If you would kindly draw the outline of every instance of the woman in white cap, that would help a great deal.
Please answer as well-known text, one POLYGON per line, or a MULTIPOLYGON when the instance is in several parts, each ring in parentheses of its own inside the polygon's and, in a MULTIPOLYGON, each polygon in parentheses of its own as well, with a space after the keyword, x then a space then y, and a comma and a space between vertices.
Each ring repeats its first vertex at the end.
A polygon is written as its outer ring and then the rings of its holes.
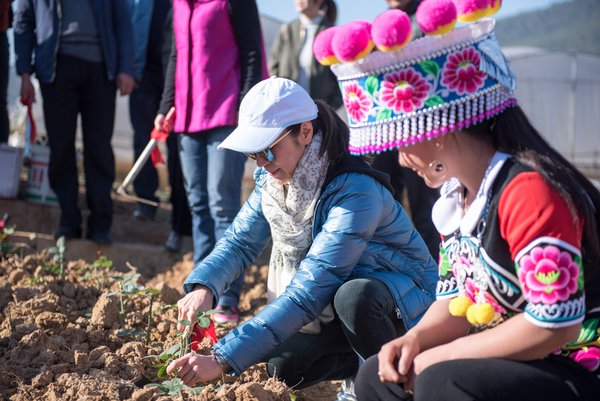
POLYGON ((598 236, 600 217, 600 193, 584 176, 542 138, 515 103, 515 78, 494 36, 494 21, 489 18, 442 35, 418 39, 397 52, 371 54, 358 62, 333 66, 343 92, 346 106, 355 106, 359 98, 364 109, 356 107, 350 122, 350 150, 355 154, 373 153, 400 148, 399 163, 416 171, 429 187, 442 189, 432 212, 433 221, 442 238, 436 300, 418 324, 402 336, 384 345, 378 355, 366 360, 356 378, 356 395, 360 401, 399 400, 455 401, 472 400, 599 400, 600 394, 600 246, 598 236))
POLYGON ((225 372, 239 374, 255 363, 267 361, 270 375, 276 375, 290 386, 302 388, 324 380, 349 378, 356 374, 359 359, 375 354, 383 344, 415 325, 432 301, 436 276, 436 266, 419 234, 415 231, 401 205, 394 201, 386 176, 373 170, 359 157, 351 157, 348 152, 348 128, 327 104, 313 101, 305 90, 291 80, 271 77, 253 87, 241 103, 238 128, 219 146, 247 154, 257 162, 256 187, 225 234, 210 255, 197 265, 184 284, 186 296, 178 302, 179 319, 196 320, 195 312, 211 310, 229 284, 249 267, 271 238, 273 242, 268 277, 268 304, 254 317, 240 325, 213 346, 211 356, 189 354, 173 362, 168 368, 190 385, 220 377, 225 372))

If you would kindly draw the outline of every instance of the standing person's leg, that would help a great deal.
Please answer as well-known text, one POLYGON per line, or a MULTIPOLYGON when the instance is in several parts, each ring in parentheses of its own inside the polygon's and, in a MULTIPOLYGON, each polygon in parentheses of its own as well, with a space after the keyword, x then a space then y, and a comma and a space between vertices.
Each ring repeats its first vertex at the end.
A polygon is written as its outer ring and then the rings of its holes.
MULTIPOLYGON (((131 123, 134 131, 134 160, 137 160, 148 143, 150 139, 150 135, 154 125, 154 120, 160 103, 162 91, 162 85, 160 81, 161 76, 160 71, 156 73, 151 70, 146 69, 142 80, 137 88, 130 94, 129 101, 129 110, 131 123)), ((158 175, 156 170, 151 161, 152 160, 148 160, 141 169, 133 184, 136 195, 144 199, 156 202, 159 201, 155 194, 158 187, 158 175)), ((153 219, 156 212, 156 207, 142 203, 138 203, 136 211, 134 213, 134 217, 142 219, 153 219)))
POLYGON ((192 218, 192 231, 194 252, 194 264, 195 266, 205 258, 212 250, 215 244, 214 231, 214 224, 209 209, 209 203, 207 187, 207 154, 206 150, 207 136, 205 132, 198 133, 185 133, 178 136, 179 142, 179 153, 188 203, 192 218))
POLYGON ((0 143, 5 143, 8 141, 9 131, 9 122, 7 104, 7 96, 9 72, 9 46, 6 32, 0 32, 0 143))
POLYGON ((340 321, 336 319, 328 324, 322 324, 320 334, 310 334, 299 332, 293 335, 265 357, 262 361, 268 364, 267 368, 270 376, 275 376, 285 382, 288 386, 296 388, 304 388, 325 380, 340 380, 354 376, 358 368, 358 357, 344 337, 344 333, 340 321))
POLYGON ((81 88, 81 112, 84 153, 83 159, 86 185, 86 198, 90 213, 87 224, 86 237, 100 243, 111 243, 110 232, 113 211, 111 193, 113 183, 115 179, 115 163, 111 141, 114 125, 116 86, 115 82, 107 79, 103 63, 82 62, 85 69, 85 81, 81 88))
MULTIPOLYGON (((218 145, 232 132, 235 127, 222 127, 207 131, 208 137, 207 147, 208 163, 208 191, 210 211, 214 223, 215 241, 220 240, 225 231, 233 221, 241 207, 241 185, 246 157, 242 154, 227 149, 217 150, 218 145)), ((222 312, 214 315, 214 319, 218 322, 238 321, 239 315, 237 309, 241 290, 243 283, 243 274, 234 281, 220 298, 218 308, 222 309, 222 312)))
POLYGON ((178 251, 181 249, 182 237, 192 234, 191 216, 185 192, 183 176, 177 143, 178 141, 176 134, 172 134, 167 138, 168 158, 167 163, 170 188, 171 192, 170 197, 170 201, 172 206, 171 217, 171 231, 165 243, 165 247, 169 250, 174 251, 178 251))
POLYGON ((341 286, 336 293, 333 305, 342 325, 346 337, 354 350, 364 359, 376 354, 384 344, 403 334, 406 330, 401 319, 397 315, 395 302, 392 294, 384 283, 374 278, 361 278, 348 281, 341 286))
POLYGON ((439 197, 439 190, 430 188, 425 184, 425 181, 409 168, 401 168, 404 185, 406 186, 411 218, 415 227, 422 237, 435 261, 438 261, 439 255, 440 236, 435 227, 432 220, 432 210, 435 203, 439 197))
POLYGON ((78 204, 79 193, 77 171, 75 145, 75 138, 80 99, 79 88, 81 80, 81 72, 79 61, 73 57, 59 55, 56 62, 56 73, 54 82, 47 84, 41 83, 41 89, 43 100, 44 119, 48 137, 50 152, 48 171, 49 182, 58 199, 61 210, 60 222, 54 237, 64 236, 68 239, 81 237, 81 214, 78 204))

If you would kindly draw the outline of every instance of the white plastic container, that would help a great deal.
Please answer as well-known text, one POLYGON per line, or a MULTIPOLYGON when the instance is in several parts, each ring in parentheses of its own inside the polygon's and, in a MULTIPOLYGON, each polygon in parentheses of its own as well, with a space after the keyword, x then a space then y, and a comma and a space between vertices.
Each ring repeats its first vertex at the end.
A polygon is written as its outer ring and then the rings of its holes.
POLYGON ((5 198, 14 198, 18 195, 20 175, 22 165, 22 149, 13 147, 6 144, 0 144, 0 197, 5 198))
POLYGON ((50 152, 49 147, 35 144, 31 148, 31 165, 29 169, 28 179, 25 192, 25 199, 30 202, 54 206, 58 206, 58 201, 55 194, 50 187, 48 177, 48 165, 50 152))

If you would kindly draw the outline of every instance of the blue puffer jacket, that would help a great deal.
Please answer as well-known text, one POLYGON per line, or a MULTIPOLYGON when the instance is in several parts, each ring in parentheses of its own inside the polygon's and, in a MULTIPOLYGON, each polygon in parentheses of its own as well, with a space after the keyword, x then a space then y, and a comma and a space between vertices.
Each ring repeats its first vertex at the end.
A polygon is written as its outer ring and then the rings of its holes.
MULTIPOLYGON (((35 72, 37 79, 43 83, 52 83, 55 76, 56 55, 58 50, 61 19, 60 0, 19 0, 16 7, 14 26, 15 59, 16 69, 18 74, 35 72)), ((123 0, 90 0, 98 32, 108 79, 113 81, 119 73, 133 74, 133 37, 131 19, 127 3, 123 0)))
MULTIPOLYGON (((253 318, 239 326, 213 346, 213 351, 228 362, 237 375, 259 361, 272 350, 308 323, 315 319, 332 300, 339 287, 349 279, 361 277, 374 277, 385 283, 395 297, 398 315, 408 329, 413 327, 433 301, 437 276, 437 267, 422 239, 412 225, 401 205, 394 200, 390 191, 374 175, 342 169, 332 179, 330 173, 315 210, 313 233, 314 239, 307 255, 285 292, 262 310, 253 318)), ((215 296, 215 304, 227 285, 255 260, 270 238, 270 227, 262 212, 261 200, 263 184, 267 176, 265 170, 259 168, 255 174, 256 185, 255 189, 211 254, 194 269, 185 282, 184 288, 187 293, 198 283, 210 288, 215 296)))

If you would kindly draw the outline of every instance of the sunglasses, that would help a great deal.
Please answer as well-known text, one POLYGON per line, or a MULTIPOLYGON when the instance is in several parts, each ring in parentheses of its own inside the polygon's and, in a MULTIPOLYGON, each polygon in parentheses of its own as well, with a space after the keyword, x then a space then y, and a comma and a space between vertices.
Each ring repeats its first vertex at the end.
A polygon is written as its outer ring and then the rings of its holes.
POLYGON ((249 158, 253 160, 255 160, 260 156, 266 159, 270 162, 274 161, 275 159, 275 155, 273 154, 271 149, 293 131, 290 130, 288 131, 283 133, 271 146, 264 150, 258 152, 252 153, 245 153, 245 155, 249 158))

